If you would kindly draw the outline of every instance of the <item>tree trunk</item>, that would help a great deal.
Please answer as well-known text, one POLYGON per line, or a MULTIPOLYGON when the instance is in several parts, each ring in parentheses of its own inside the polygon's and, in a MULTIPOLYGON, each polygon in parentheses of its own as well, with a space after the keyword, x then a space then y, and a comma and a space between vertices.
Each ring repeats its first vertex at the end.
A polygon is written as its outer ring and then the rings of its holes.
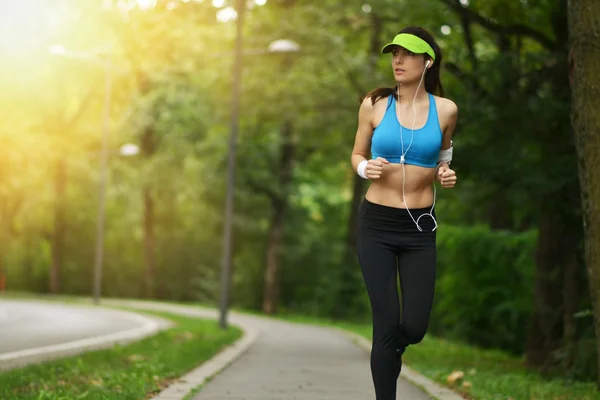
POLYGON ((563 304, 564 302, 563 323, 564 328, 563 333, 563 345, 565 355, 563 361, 563 370, 569 370, 574 362, 576 339, 576 324, 575 315, 577 308, 579 297, 577 268, 578 262, 577 252, 574 250, 569 260, 565 264, 564 275, 563 279, 564 283, 563 304))
MULTIPOLYGON (((345 252, 341 261, 339 278, 340 286, 338 289, 337 298, 332 312, 333 318, 342 318, 355 311, 353 304, 360 299, 360 291, 364 290, 361 283, 362 277, 360 273, 360 269, 355 268, 356 264, 356 246, 358 214, 361 202, 365 194, 367 187, 367 181, 360 177, 354 172, 352 184, 352 198, 350 204, 350 209, 347 228, 345 252)), ((376 71, 376 65, 380 55, 381 43, 381 33, 383 29, 383 21, 377 14, 371 13, 371 27, 368 63, 367 67, 367 76, 374 76, 376 71)), ((366 93, 358 93, 361 99, 366 93)), ((362 85, 358 84, 356 89, 362 85)))
POLYGON ((564 246, 565 235, 561 228, 558 215, 550 206, 541 211, 538 241, 536 248, 535 263, 535 280, 533 313, 531 317, 526 351, 526 364, 535 367, 541 367, 544 371, 552 365, 554 351, 560 347, 561 339, 561 325, 562 291, 561 280, 563 276, 561 272, 561 253, 569 247, 564 246))
POLYGON ((513 224, 511 206, 510 201, 507 199, 505 187, 500 187, 495 196, 490 199, 488 207, 488 212, 489 226, 493 230, 513 229, 513 224))
POLYGON ((145 290, 145 296, 148 298, 153 298, 155 293, 155 244, 154 221, 154 202, 150 186, 149 185, 144 188, 143 196, 144 206, 144 248, 145 270, 144 276, 145 290))
POLYGON ((340 267, 339 284, 337 297, 332 310, 332 318, 346 318, 351 314, 356 313, 355 303, 360 300, 360 293, 364 287, 361 281, 362 277, 360 270, 357 266, 356 249, 358 214, 360 203, 365 191, 365 180, 356 174, 354 174, 353 193, 347 231, 345 251, 340 267))
POLYGON ((65 209, 66 167, 64 159, 59 159, 56 163, 55 177, 54 222, 54 228, 52 238, 51 252, 52 256, 52 263, 50 268, 49 285, 49 289, 52 294, 59 294, 61 290, 61 274, 64 255, 64 241, 66 228, 65 217, 65 209))
MULTIPOLYGON (((350 206, 350 213, 348 221, 346 244, 348 254, 356 254, 356 248, 357 224, 359 206, 366 189, 366 181, 354 173, 353 182, 353 194, 350 206)), ((375 72, 377 61, 379 57, 381 45, 381 34, 383 27, 383 21, 376 14, 372 14, 371 23, 372 30, 370 40, 369 56, 368 58, 369 62, 368 66, 369 76, 373 76, 375 72)), ((363 97, 366 93, 359 93, 359 97, 363 97)))
MULTIPOLYGON (((153 298, 155 294, 155 267, 156 263, 155 254, 155 232, 154 203, 152 193, 152 187, 151 183, 147 183, 144 187, 143 191, 144 213, 143 219, 144 229, 144 260, 145 264, 144 273, 144 290, 146 298, 153 298)), ((142 153, 146 159, 150 159, 155 152, 156 146, 154 130, 152 125, 145 127, 141 142, 141 147, 142 153)))
POLYGON ((347 253, 356 254, 357 222, 358 224, 358 213, 361 201, 365 193, 366 184, 365 180, 356 174, 354 174, 353 181, 353 193, 350 207, 351 207, 349 216, 346 240, 346 246, 349 252, 347 253))
POLYGON ((263 312, 267 314, 275 314, 277 310, 279 296, 280 276, 279 260, 283 238, 283 231, 285 211, 285 205, 281 202, 274 210, 274 214, 272 218, 269 231, 266 255, 266 266, 264 280, 265 286, 263 304, 263 312))
POLYGON ((6 290, 7 282, 7 278, 5 269, 4 264, 4 256, 5 252, 3 251, 4 252, 0 252, 0 292, 1 292, 6 290))
MULTIPOLYGON (((584 233, 585 253, 585 262, 588 274, 589 289, 593 307, 596 338, 598 363, 600 364, 600 179, 600 113, 600 88, 597 77, 597 68, 600 63, 600 9, 600 3, 596 0, 570 0, 568 4, 568 23, 571 48, 571 82, 572 102, 571 117, 578 157, 584 233)), ((597 384, 600 389, 600 369, 598 369, 597 384)))
POLYGON ((264 277, 264 285, 263 312, 267 314, 276 314, 279 297, 280 275, 280 258, 283 239, 283 229, 285 221, 285 214, 288 207, 289 188, 292 178, 293 164, 297 145, 293 136, 291 121, 287 121, 283 124, 280 149, 280 157, 278 183, 278 189, 271 199, 273 204, 273 215, 270 223, 266 255, 266 267, 264 277))

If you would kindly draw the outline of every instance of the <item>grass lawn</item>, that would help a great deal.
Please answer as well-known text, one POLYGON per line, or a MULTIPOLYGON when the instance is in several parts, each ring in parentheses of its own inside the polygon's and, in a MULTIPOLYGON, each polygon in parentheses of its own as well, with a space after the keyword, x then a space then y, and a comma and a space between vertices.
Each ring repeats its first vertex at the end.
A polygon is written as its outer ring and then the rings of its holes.
MULTIPOLYGON (((560 379, 545 379, 538 373, 523 368, 522 359, 505 354, 499 351, 485 350, 459 343, 451 342, 428 335, 422 342, 407 349, 403 359, 405 363, 415 370, 435 381, 449 387, 462 394, 466 399, 484 400, 600 400, 600 392, 596 391, 595 383, 571 382, 560 379), (449 384, 447 379, 454 371, 461 371, 465 376, 455 381, 453 385, 449 384)), ((332 325, 349 330, 371 340, 371 326, 367 324, 352 324, 299 316, 282 316, 281 318, 292 321, 306 323, 315 323, 321 325, 332 325)))
POLYGON ((223 332, 215 321, 163 313, 134 310, 139 313, 155 315, 173 321, 176 325, 153 336, 131 344, 93 352, 74 357, 8 371, 0 372, 0 400, 73 400, 77 399, 136 400, 148 398, 163 389, 171 382, 197 366, 240 337, 242 332, 233 326, 223 332))

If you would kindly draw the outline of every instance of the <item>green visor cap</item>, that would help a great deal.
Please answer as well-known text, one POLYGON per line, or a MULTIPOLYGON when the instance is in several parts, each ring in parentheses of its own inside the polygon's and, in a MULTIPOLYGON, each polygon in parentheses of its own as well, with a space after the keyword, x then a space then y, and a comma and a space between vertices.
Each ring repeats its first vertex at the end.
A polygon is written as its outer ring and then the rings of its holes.
POLYGON ((387 53, 391 52, 393 46, 400 46, 414 53, 418 54, 427 53, 435 62, 435 53, 431 46, 427 42, 415 35, 403 33, 396 35, 392 42, 385 45, 382 50, 382 53, 387 53))

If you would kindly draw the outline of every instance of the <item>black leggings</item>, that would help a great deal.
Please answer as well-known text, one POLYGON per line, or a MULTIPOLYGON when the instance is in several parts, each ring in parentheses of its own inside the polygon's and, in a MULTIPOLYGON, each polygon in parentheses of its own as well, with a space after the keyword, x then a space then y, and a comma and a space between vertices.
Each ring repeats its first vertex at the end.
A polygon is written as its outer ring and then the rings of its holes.
MULTIPOLYGON (((418 230, 406 209, 385 206, 373 203, 364 199, 360 207, 358 222, 357 248, 359 261, 371 304, 373 324, 373 336, 371 356, 371 370, 377 400, 396 400, 396 387, 401 365, 401 355, 407 346, 421 341, 427 332, 434 295, 436 255, 436 232, 432 231, 435 225, 431 216, 423 216, 419 221, 422 231, 418 230), (398 273, 400 277, 402 316, 397 287, 398 283, 398 273)), ((415 220, 425 213, 430 213, 431 207, 420 209, 409 209, 415 220)), ((432 214, 435 219, 435 210, 432 214)))

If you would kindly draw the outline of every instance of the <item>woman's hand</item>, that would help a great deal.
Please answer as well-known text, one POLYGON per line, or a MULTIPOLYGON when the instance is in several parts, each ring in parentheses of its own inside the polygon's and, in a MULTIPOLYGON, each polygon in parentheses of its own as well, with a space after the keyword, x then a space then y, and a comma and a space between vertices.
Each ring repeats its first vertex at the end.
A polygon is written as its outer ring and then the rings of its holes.
POLYGON ((442 187, 447 188, 452 188, 455 186, 457 179, 455 171, 450 168, 447 163, 442 163, 437 170, 436 179, 441 183, 442 187))
POLYGON ((380 178, 382 174, 384 164, 389 164, 389 161, 382 157, 378 157, 375 159, 369 159, 365 169, 365 173, 368 179, 374 180, 380 178))

